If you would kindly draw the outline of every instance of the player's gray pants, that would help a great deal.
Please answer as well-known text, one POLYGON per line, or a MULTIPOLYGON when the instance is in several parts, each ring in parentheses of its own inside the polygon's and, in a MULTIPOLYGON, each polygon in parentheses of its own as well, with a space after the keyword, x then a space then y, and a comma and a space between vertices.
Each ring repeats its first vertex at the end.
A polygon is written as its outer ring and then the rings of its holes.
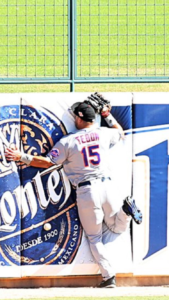
POLYGON ((131 217, 126 215, 121 208, 117 213, 115 210, 116 205, 115 203, 116 199, 112 199, 112 181, 108 179, 103 182, 99 179, 91 180, 92 184, 88 185, 77 188, 77 199, 78 211, 82 226, 88 238, 91 250, 94 257, 100 268, 103 278, 106 280, 114 275, 113 267, 108 259, 109 255, 107 252, 106 248, 102 242, 102 224, 104 220, 110 230, 116 233, 121 233, 125 231, 128 227, 131 219, 131 217))

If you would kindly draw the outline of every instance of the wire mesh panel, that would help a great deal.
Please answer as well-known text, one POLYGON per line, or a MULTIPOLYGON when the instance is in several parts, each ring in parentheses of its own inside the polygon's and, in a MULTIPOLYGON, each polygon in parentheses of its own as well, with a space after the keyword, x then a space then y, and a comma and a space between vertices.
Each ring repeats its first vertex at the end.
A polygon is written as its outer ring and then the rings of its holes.
POLYGON ((0 78, 19 78, 56 77, 68 77, 68 0, 1 0, 0 3, 0 78))
POLYGON ((142 81, 154 78, 162 78, 169 81, 169 0, 50 0, 0 0, 0 83, 5 82, 9 83, 11 79, 15 82, 19 82, 22 79, 32 82, 39 80, 50 82, 63 82, 72 83, 96 80, 109 81, 125 79, 133 80, 137 78, 142 81))
POLYGON ((138 77, 169 76, 169 0, 81 0, 77 0, 77 65, 76 74, 77 78, 88 77, 138 77))

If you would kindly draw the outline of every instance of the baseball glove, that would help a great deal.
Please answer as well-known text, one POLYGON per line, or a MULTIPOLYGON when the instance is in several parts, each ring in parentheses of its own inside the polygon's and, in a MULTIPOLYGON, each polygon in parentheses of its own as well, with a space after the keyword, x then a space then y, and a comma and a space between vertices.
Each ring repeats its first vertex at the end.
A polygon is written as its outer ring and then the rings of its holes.
POLYGON ((111 109, 110 101, 105 99, 102 95, 97 92, 94 92, 96 93, 90 95, 90 97, 89 95, 85 101, 84 99, 84 102, 92 106, 94 109, 96 113, 100 114, 105 106, 109 107, 107 108, 110 109, 111 109))

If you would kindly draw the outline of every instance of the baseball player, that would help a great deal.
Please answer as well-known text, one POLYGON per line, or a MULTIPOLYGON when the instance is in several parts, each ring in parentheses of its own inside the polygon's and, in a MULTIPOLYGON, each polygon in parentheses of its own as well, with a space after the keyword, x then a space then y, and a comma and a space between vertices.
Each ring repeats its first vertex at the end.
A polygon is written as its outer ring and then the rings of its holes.
POLYGON ((76 189, 78 211, 81 223, 88 239, 91 251, 100 268, 103 280, 98 287, 116 287, 115 274, 104 245, 102 242, 102 223, 104 221, 110 230, 116 233, 122 233, 128 228, 131 218, 139 225, 142 221, 142 214, 135 204, 135 201, 130 197, 125 198, 122 208, 117 212, 114 211, 114 203, 115 199, 112 199, 112 181, 105 164, 106 152, 122 139, 122 129, 110 113, 110 108, 106 105, 102 105, 100 112, 110 128, 104 127, 96 127, 95 121, 96 111, 88 101, 84 102, 77 102, 71 107, 75 117, 75 125, 78 130, 76 133, 67 135, 57 142, 46 157, 38 156, 33 156, 22 153, 18 150, 7 149, 5 155, 8 160, 21 161, 31 166, 47 168, 55 164, 63 164, 64 170, 72 184, 76 189))

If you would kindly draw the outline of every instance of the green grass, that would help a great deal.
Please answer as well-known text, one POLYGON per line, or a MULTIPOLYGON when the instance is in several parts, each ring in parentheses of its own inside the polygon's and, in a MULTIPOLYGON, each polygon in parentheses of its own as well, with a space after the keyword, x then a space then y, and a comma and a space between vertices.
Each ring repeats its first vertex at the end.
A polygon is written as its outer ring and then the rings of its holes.
MULTIPOLYGON (((66 299, 73 300, 86 300, 90 299, 95 300, 110 300, 108 299, 115 300, 168 300, 169 298, 168 296, 136 296, 130 297, 132 296, 123 296, 119 297, 117 296, 115 297, 64 297, 46 298, 25 298, 28 300, 42 300, 46 299, 51 300, 68 300, 66 299)), ((23 298, 19 298, 15 300, 23 300, 23 298)), ((3 300, 10 300, 8 299, 0 299, 3 300)))
MULTIPOLYGON (((75 92, 93 92, 97 91, 106 92, 169 92, 169 83, 159 84, 156 83, 152 84, 144 83, 134 84, 131 83, 127 84, 76 84, 75 87, 75 92)), ((65 84, 11 84, 0 84, 0 93, 28 93, 33 92, 37 93, 44 92, 69 92, 70 90, 70 86, 65 84)))
MULTIPOLYGON (((76 20, 77 28, 76 56, 77 62, 77 77, 122 77, 167 76, 169 73, 169 2, 164 0, 93 0, 91 5, 91 0, 77 0, 77 16, 76 20)), ((56 77, 67 78, 69 75, 68 62, 69 43, 68 36, 68 0, 28 0, 10 0, 9 5, 7 0, 1 0, 0 7, 0 78, 15 78, 20 77, 41 78, 56 77)))

